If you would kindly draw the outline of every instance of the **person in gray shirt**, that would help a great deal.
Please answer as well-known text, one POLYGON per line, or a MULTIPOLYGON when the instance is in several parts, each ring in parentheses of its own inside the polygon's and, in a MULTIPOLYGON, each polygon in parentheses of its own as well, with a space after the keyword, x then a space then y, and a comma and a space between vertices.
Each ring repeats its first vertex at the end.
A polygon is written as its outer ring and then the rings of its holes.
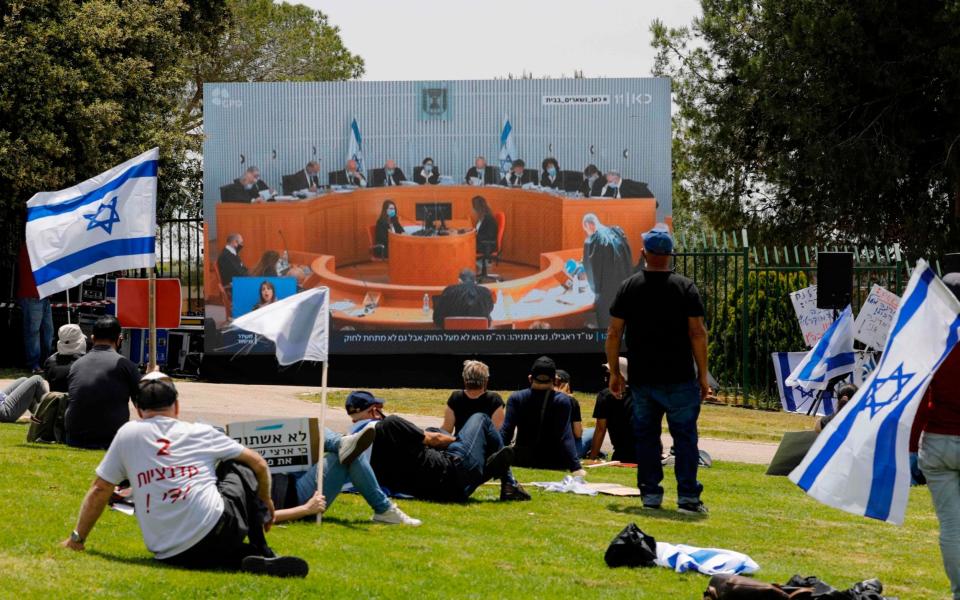
POLYGON ((141 376, 136 365, 118 352, 122 342, 121 325, 115 317, 105 314, 97 320, 93 329, 93 348, 84 356, 73 363, 68 378, 69 401, 65 417, 66 441, 69 446, 93 449, 104 449, 109 447, 116 433, 129 419, 128 401, 136 399, 141 376))

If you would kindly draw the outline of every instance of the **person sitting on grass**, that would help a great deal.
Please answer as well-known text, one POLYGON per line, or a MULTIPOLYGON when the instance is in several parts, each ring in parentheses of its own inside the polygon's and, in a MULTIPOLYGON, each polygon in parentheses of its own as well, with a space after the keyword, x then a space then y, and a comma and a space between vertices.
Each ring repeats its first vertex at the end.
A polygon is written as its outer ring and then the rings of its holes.
POLYGON ((569 373, 562 369, 557 369, 555 379, 554 389, 565 394, 571 399, 571 429, 577 449, 578 457, 582 459, 586 457, 592 446, 595 430, 593 427, 587 428, 583 428, 581 408, 579 402, 574 396, 571 389, 571 378, 569 373))
POLYGON ((303 559, 290 556, 276 556, 267 544, 265 534, 274 522, 274 507, 271 498, 271 479, 266 461, 256 452, 246 448, 213 427, 179 420, 178 392, 170 378, 155 370, 140 382, 136 406, 141 420, 126 423, 120 428, 96 470, 96 477, 83 501, 76 527, 62 546, 79 551, 84 550, 86 541, 112 496, 116 485, 125 480, 130 482, 136 515, 146 546, 158 560, 167 564, 187 568, 239 570, 246 572, 282 576, 306 577, 309 567, 303 559))
MULTIPOLYGON (((630 464, 636 464, 636 442, 629 416, 629 388, 624 394, 623 399, 617 398, 608 387, 597 394, 593 416, 596 420, 595 433, 587 458, 594 459, 601 458, 601 448, 605 437, 608 431, 613 449, 612 460, 630 464)), ((627 386, 627 379, 628 359, 624 357, 619 357, 618 371, 627 386)), ((608 363, 604 363, 605 375, 605 381, 609 382, 610 372, 608 363)))
MULTIPOLYGON (((505 478, 513 457, 513 448, 505 447, 489 416, 480 412, 470 416, 454 437, 440 430, 423 430, 409 421, 395 415, 385 416, 382 410, 384 401, 367 392, 355 391, 348 396, 346 403, 347 412, 356 426, 376 422, 376 439, 372 448, 371 465, 380 484, 393 493, 406 494, 423 500, 462 502, 467 500, 478 487, 490 479, 505 478)), ((501 501, 521 498, 505 498, 501 496, 501 501)))
MULTIPOLYGON (((481 361, 468 360, 463 363, 462 377, 464 384, 463 390, 454 391, 448 399, 442 429, 446 432, 456 434, 463 429, 468 419, 475 414, 484 414, 490 417, 494 427, 498 432, 503 423, 505 412, 503 400, 499 394, 487 390, 490 374, 489 367, 481 361)), ((529 500, 530 496, 509 472, 501 481, 500 500, 529 500)))
POLYGON ((42 398, 47 391, 47 385, 42 377, 38 375, 34 375, 28 378, 20 377, 0 392, 0 422, 7 423, 15 423, 28 409, 32 413, 36 410, 42 398))
POLYGON ((369 422, 353 435, 343 436, 327 429, 324 438, 324 463, 323 494, 317 491, 317 471, 315 467, 301 472, 274 475, 273 497, 277 522, 295 520, 326 512, 333 503, 347 481, 351 482, 356 491, 361 494, 374 512, 371 520, 378 523, 419 526, 422 522, 407 515, 387 497, 380 487, 365 451, 375 439, 375 423, 369 422), (362 437, 362 442, 354 442, 362 437))
POLYGON ((44 362, 43 369, 43 377, 48 382, 51 392, 67 393, 69 373, 72 364, 86 353, 86 339, 78 324, 67 324, 59 327, 58 334, 57 351, 44 362))
POLYGON ((513 393, 508 399, 504 423, 500 432, 505 443, 512 442, 516 432, 515 450, 516 454, 515 465, 535 468, 567 470, 578 476, 584 475, 578 456, 571 423, 572 403, 569 395, 555 391, 556 364, 548 357, 544 356, 537 359, 532 366, 529 377, 530 388, 513 393))
POLYGON ((136 398, 140 373, 136 365, 118 353, 123 341, 120 322, 113 316, 105 315, 98 318, 93 327, 93 349, 72 364, 68 378, 69 401, 65 417, 66 442, 69 446, 92 449, 104 449, 109 447, 118 430, 129 420, 130 412, 128 405, 129 401, 136 398))

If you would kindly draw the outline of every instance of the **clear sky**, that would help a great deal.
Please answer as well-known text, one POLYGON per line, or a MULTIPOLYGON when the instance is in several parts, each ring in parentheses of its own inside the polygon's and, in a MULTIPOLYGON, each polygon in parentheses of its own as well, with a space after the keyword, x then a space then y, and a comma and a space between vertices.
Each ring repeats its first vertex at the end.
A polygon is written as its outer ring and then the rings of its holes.
POLYGON ((654 52, 650 45, 649 24, 657 17, 670 26, 687 25, 700 13, 699 0, 595 0, 536 2, 517 0, 414 0, 404 1, 374 0, 298 0, 327 14, 331 23, 340 27, 343 40, 350 51, 364 58, 366 65, 365 80, 487 79, 512 73, 518 75, 525 70, 536 75, 571 76, 574 70, 582 70, 587 77, 614 77, 647 76, 651 74, 654 52))

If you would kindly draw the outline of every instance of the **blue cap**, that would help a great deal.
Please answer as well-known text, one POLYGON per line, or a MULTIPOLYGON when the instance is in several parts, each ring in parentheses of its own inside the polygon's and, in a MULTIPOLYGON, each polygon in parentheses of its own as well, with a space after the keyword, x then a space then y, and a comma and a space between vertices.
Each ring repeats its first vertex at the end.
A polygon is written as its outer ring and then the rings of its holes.
POLYGON ((348 396, 345 402, 345 408, 348 414, 351 414, 363 411, 376 404, 382 406, 385 402, 384 400, 376 397, 371 392, 359 390, 351 392, 348 396))
POLYGON ((643 234, 644 248, 646 252, 656 255, 668 255, 672 254, 674 247, 673 239, 666 224, 662 223, 658 223, 648 232, 643 234))

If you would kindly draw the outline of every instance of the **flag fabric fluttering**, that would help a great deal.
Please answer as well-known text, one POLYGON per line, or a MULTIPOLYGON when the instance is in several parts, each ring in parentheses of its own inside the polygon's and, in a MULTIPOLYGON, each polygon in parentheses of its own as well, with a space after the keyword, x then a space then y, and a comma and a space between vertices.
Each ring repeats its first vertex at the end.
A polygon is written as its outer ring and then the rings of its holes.
POLYGON ((909 437, 917 408, 935 371, 957 343, 960 332, 960 303, 932 271, 927 263, 919 260, 896 314, 879 364, 850 401, 823 430, 799 466, 788 477, 811 496, 827 505, 855 514, 899 524, 903 523, 910 486, 909 437))
POLYGON ((154 148, 136 157, 72 187, 58 191, 37 193, 27 202, 26 241, 35 282, 41 298, 72 288, 97 275, 126 269, 153 268, 155 263, 156 208, 159 150, 154 148))
POLYGON ((352 119, 348 135, 348 145, 347 160, 354 160, 357 164, 357 171, 360 173, 365 173, 365 164, 362 147, 362 139, 356 117, 352 119))
POLYGON ((807 390, 825 390, 833 378, 851 373, 854 369, 856 360, 854 352, 854 321, 849 304, 802 361, 792 371, 786 379, 786 385, 807 390))
POLYGON ((304 360, 326 362, 328 357, 329 337, 328 317, 329 313, 329 288, 319 287, 302 292, 254 310, 236 319, 231 323, 232 327, 260 335, 272 341, 276 347, 276 356, 280 365, 285 366, 304 360))
MULTIPOLYGON (((807 414, 816 403, 818 391, 805 389, 788 385, 785 380, 808 354, 804 352, 774 352, 772 358, 777 384, 783 411, 803 414, 807 414)), ((833 396, 833 390, 827 389, 820 394, 820 402, 817 406, 816 415, 821 416, 835 413, 835 400, 833 396)))
POLYGON ((499 139, 499 151, 498 158, 500 165, 500 171, 501 177, 505 177, 510 172, 513 160, 518 159, 518 154, 513 127, 508 117, 504 116, 502 130, 499 139))

